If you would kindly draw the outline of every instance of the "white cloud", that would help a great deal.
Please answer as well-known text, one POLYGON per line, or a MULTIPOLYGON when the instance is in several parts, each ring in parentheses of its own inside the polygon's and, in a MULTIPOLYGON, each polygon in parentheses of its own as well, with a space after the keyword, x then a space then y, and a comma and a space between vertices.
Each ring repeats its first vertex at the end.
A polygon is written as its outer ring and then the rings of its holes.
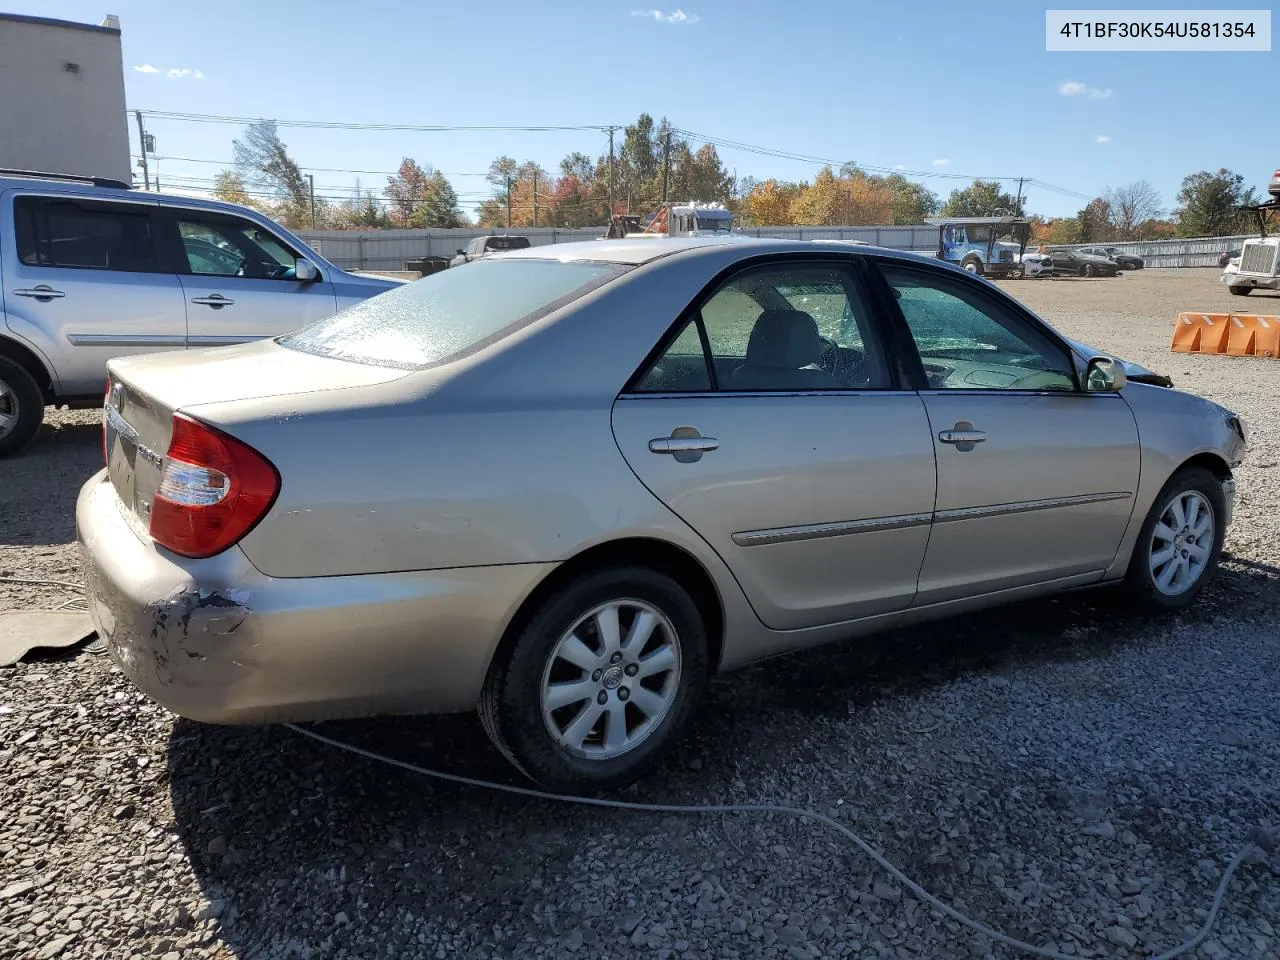
POLYGON ((680 9, 676 9, 668 13, 658 9, 639 9, 630 11, 633 17, 651 18, 656 21, 673 24, 693 24, 702 20, 699 15, 686 12, 680 9))
POLYGON ((940 158, 932 160, 932 165, 936 167, 945 167, 950 165, 951 161, 949 158, 940 158))
POLYGON ((1103 145, 1109 144, 1111 140, 1110 136, 1100 134, 1094 137, 1096 144, 1103 145))
POLYGON ((903 170, 908 169, 904 166, 906 165, 898 164, 894 166, 895 171, 896 170, 903 170))
POLYGON ((187 79, 200 80, 204 78, 203 72, 195 68, 159 68, 149 64, 133 66, 134 71, 145 74, 160 74, 173 79, 187 79))
POLYGON ((1058 86, 1058 91, 1061 96, 1068 97, 1080 96, 1090 100, 1110 99, 1114 92, 1109 88, 1101 88, 1092 86, 1076 81, 1063 81, 1058 86))

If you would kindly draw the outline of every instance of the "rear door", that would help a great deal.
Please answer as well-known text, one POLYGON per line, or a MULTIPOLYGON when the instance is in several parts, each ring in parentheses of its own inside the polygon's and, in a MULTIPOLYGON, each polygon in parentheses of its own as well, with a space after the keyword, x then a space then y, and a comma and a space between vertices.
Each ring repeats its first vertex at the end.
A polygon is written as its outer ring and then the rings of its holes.
POLYGON ((923 405, 917 393, 902 388, 886 356, 885 344, 851 260, 801 258, 749 267, 712 287, 674 327, 665 346, 616 401, 613 414, 614 435, 627 462, 648 489, 701 535, 729 565, 761 620, 773 629, 793 629, 894 612, 910 605, 927 540, 935 492, 934 455, 923 405))
POLYGON ((1139 476, 1140 452, 1136 421, 1120 394, 1081 392, 1069 350, 1059 338, 983 282, 920 264, 884 262, 882 272, 921 362, 926 389, 920 391, 930 424, 937 464, 937 504, 915 603, 921 605, 1067 578, 1097 578, 1112 563, 1130 518, 1139 476))
POLYGON ((0 238, 0 254, 3 258, 5 318, 12 331, 40 348, 55 366, 61 396, 84 396, 102 393, 106 361, 117 356, 185 347, 186 318, 182 287, 158 244, 154 200, 94 200, 71 194, 12 193, 8 196, 14 239, 0 238))
POLYGON ((193 347, 233 344, 282 335, 337 312, 333 281, 323 269, 317 281, 301 282, 294 278, 294 265, 299 253, 274 233, 250 219, 211 211, 166 206, 160 209, 166 223, 165 237, 179 263, 188 319, 188 344, 193 347))

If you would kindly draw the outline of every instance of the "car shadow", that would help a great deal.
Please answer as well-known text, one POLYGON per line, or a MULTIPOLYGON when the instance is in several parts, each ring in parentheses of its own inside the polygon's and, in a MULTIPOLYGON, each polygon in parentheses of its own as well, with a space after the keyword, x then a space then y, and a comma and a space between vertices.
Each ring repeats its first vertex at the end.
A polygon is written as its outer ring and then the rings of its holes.
MULTIPOLYGON (((168 770, 176 827, 205 895, 224 904, 218 938, 238 957, 256 956, 271 944, 340 942, 358 923, 361 939, 395 944, 405 911, 439 929, 485 929, 528 921, 546 907, 545 877, 560 874, 595 841, 626 842, 619 816, 652 817, 670 849, 690 849, 693 864, 703 858, 707 843, 721 843, 716 822, 584 808, 429 780, 306 739, 285 727, 220 727, 178 720, 169 742, 168 770)), ((761 754, 752 732, 763 724, 776 732, 793 716, 805 738, 822 737, 821 726, 802 722, 810 715, 843 717, 881 699, 909 699, 961 677, 1010 673, 1061 660, 1105 657, 1120 646, 1147 640, 1160 623, 1198 623, 1274 610, 1280 595, 1280 569, 1230 558, 1194 609, 1171 622, 1126 615, 1106 591, 1083 592, 966 616, 782 657, 715 682, 692 730, 657 772, 618 796, 633 801, 704 803, 729 800, 740 785, 738 759, 768 765, 777 754, 761 754)), ((529 785, 494 751, 474 714, 336 722, 312 727, 327 736, 428 768, 504 784, 529 785)))
POLYGON ((20 453, 3 461, 3 495, 0 500, 0 546, 61 546, 75 539, 75 503, 83 482, 102 466, 101 425, 76 423, 57 426, 44 425, 31 445, 20 453))

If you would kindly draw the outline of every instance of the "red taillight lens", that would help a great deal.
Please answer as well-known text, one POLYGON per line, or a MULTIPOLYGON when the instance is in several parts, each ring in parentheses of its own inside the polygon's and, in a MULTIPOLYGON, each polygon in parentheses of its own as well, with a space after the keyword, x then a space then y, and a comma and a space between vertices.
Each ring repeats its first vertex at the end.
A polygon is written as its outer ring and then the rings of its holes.
POLYGON ((173 416, 173 432, 157 493, 153 500, 149 533, 157 543, 180 555, 195 558, 211 557, 236 543, 267 513, 280 490, 280 476, 272 464, 246 444, 206 424, 179 413, 173 416))

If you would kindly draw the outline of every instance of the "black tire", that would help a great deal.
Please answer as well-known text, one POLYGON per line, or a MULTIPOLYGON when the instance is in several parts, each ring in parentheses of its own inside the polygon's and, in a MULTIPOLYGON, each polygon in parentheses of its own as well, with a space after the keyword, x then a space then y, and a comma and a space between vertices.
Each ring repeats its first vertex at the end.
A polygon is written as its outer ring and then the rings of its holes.
POLYGON ((1081 269, 1081 275, 1088 278, 1094 277, 1096 273, 1096 269, 1093 264, 1084 264, 1081 269))
POLYGON ((7 357, 0 356, 0 415, 11 415, 16 413, 16 420, 8 428, 0 426, 0 459, 14 455, 22 450, 33 440, 43 421, 45 403, 41 389, 32 376, 22 367, 7 357))
POLYGON ((983 276, 985 272, 983 264, 981 260, 975 257, 971 257, 962 262, 962 268, 968 272, 973 273, 979 276, 983 276))
MULTIPOLYGON (((617 789, 637 780, 659 763, 665 751, 677 741, 705 692, 709 666, 707 632, 697 605, 685 589, 669 576, 647 567, 620 566, 583 574, 548 598, 528 621, 514 642, 494 660, 482 692, 479 711, 484 728, 497 748, 528 777, 547 789, 565 794, 617 789), (640 601, 659 611, 671 625, 680 658, 679 678, 669 706, 650 732, 626 753, 610 758, 593 758, 575 755, 557 743, 542 713, 541 687, 558 642, 576 623, 599 605, 622 600, 640 601)), ((619 696, 619 689, 605 696, 619 696)), ((583 712, 591 705, 584 700, 583 712)))
POLYGON ((1225 515, 1225 500, 1221 483, 1210 471, 1200 467, 1187 467, 1175 473, 1161 490, 1139 533, 1124 583, 1125 590, 1131 605, 1141 612, 1166 613, 1178 611, 1190 605, 1214 574, 1221 554, 1225 531, 1222 521, 1225 515), (1157 588, 1149 563, 1155 529, 1165 512, 1176 498, 1193 491, 1201 494, 1211 506, 1213 515, 1213 538, 1207 562, 1195 581, 1181 593, 1171 596, 1157 588))
POLYGON ((1229 286, 1229 291, 1232 295, 1241 296, 1247 296, 1251 293, 1252 289, 1251 287, 1236 286, 1229 286))

